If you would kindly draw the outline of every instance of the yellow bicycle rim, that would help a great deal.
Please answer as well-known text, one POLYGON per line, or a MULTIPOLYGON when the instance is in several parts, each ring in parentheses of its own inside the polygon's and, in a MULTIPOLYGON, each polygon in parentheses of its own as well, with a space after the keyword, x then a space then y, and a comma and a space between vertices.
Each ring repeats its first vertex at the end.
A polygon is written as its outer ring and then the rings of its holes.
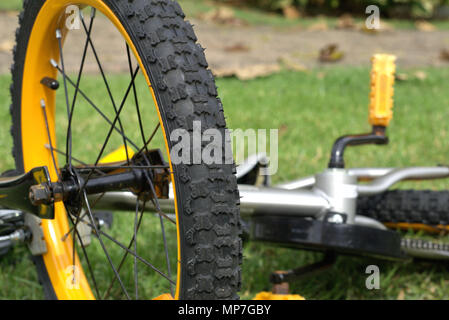
MULTIPOLYGON (((55 92, 39 84, 40 79, 47 77, 57 78, 57 70, 49 63, 50 59, 57 61, 60 54, 58 44, 55 37, 56 30, 61 29, 65 37, 67 30, 64 26, 65 9, 70 5, 89 6, 99 11, 111 21, 126 41, 134 54, 146 79, 156 105, 158 105, 147 72, 138 53, 125 28, 109 7, 102 0, 47 0, 41 9, 36 19, 30 36, 25 59, 22 90, 21 127, 24 168, 26 172, 37 166, 47 166, 53 181, 57 181, 57 173, 51 164, 52 158, 51 152, 44 146, 48 143, 45 121, 39 102, 44 99, 47 107, 49 127, 52 141, 56 141, 55 132, 55 92)), ((66 212, 62 203, 55 203, 55 220, 42 220, 42 227, 48 251, 43 256, 46 268, 57 298, 64 300, 89 300, 95 298, 85 275, 78 256, 75 259, 75 267, 73 267, 72 254, 72 238, 68 237, 64 242, 62 236, 70 230, 66 212), (73 280, 73 269, 79 270, 77 285, 67 285, 73 280)), ((181 249, 180 242, 179 219, 177 219, 177 235, 178 241, 177 258, 177 282, 175 300, 179 297, 181 249)), ((165 131, 159 108, 156 107, 165 140, 166 154, 170 157, 169 149, 165 131)), ((172 163, 169 159, 171 173, 173 172, 172 163)), ((172 173, 171 178, 173 185, 175 180, 172 173)), ((178 207, 175 213, 178 217, 178 207)), ((175 204, 177 204, 175 191, 175 204)))

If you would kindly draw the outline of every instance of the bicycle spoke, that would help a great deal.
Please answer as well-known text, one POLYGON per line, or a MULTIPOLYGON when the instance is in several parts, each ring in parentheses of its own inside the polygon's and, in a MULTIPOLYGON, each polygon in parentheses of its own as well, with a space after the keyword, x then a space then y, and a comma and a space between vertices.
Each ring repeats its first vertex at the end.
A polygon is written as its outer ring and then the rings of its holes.
MULTIPOLYGON (((76 84, 74 96, 72 100, 72 104, 70 109, 68 109, 68 123, 66 139, 66 163, 68 164, 68 168, 69 172, 72 172, 72 123, 74 111, 78 95, 80 83, 81 80, 86 58, 88 46, 88 41, 86 41, 84 47, 76 84)), ((63 61, 62 48, 61 40, 58 38, 59 43, 59 47, 61 54, 61 64, 63 73, 64 83, 66 98, 67 108, 68 106, 68 98, 67 83, 63 61)), ((91 18, 88 32, 89 36, 92 30, 96 10, 93 8, 91 12, 91 18)), ((73 266, 75 263, 75 258, 76 242, 74 238, 72 241, 72 256, 73 266)), ((79 220, 78 214, 75 219, 75 223, 71 218, 74 228, 76 234, 79 220)), ((80 10, 80 16, 83 20, 83 16, 80 10)), ((70 211, 69 214, 70 217, 70 211)))
MULTIPOLYGON (((66 161, 69 165, 69 171, 72 167, 72 132, 71 130, 74 110, 76 103, 78 95, 80 82, 84 68, 87 53, 88 45, 88 41, 86 40, 83 51, 80 68, 79 70, 74 96, 72 100, 72 104, 71 108, 70 115, 67 132, 66 143, 66 149, 67 153, 66 157, 66 161)), ((91 12, 91 18, 89 28, 87 32, 87 36, 89 40, 91 34, 95 17, 96 9, 92 7, 91 12)), ((80 17, 83 22, 84 20, 82 11, 80 11, 80 17)))
POLYGON ((151 201, 152 202, 157 214, 163 217, 169 221, 173 224, 176 225, 176 221, 170 218, 167 214, 163 213, 161 209, 160 208, 159 204, 156 204, 154 200, 152 198, 151 201), (159 210, 158 208, 159 206, 159 210))
MULTIPOLYGON (((95 224, 91 210, 87 199, 87 195, 84 189, 91 176, 93 171, 90 172, 88 176, 80 190, 83 194, 84 199, 93 225, 95 229, 97 236, 104 251, 109 261, 111 266, 113 269, 117 279, 123 291, 129 300, 130 298, 125 288, 115 267, 112 262, 101 238, 99 234, 104 234, 104 232, 100 231, 95 224)), ((98 164, 107 145, 116 123, 118 121, 130 91, 131 87, 134 82, 136 77, 139 70, 139 66, 134 73, 130 84, 123 99, 119 109, 116 114, 115 118, 112 124, 107 136, 95 163, 95 167, 98 164)), ((123 133, 122 137, 125 135, 123 133)), ((129 163, 129 157, 128 160, 129 163)))
MULTIPOLYGON (((50 150, 52 150, 64 156, 64 157, 68 154, 56 148, 51 146, 50 144, 46 144, 45 147, 46 148, 50 150)), ((86 163, 76 158, 72 157, 74 161, 75 161, 82 165, 89 166, 86 163)), ((100 170, 99 172, 101 172, 100 170)))
POLYGON ((58 28, 56 31, 56 37, 57 39, 60 52, 61 69, 62 69, 64 87, 67 112, 69 119, 70 117, 70 107, 68 97, 68 92, 66 74, 65 70, 64 57, 62 43, 62 34, 61 32, 58 28))
MULTIPOLYGON (((94 233, 112 270, 114 275, 107 290, 102 297, 107 299, 113 287, 117 280, 121 289, 127 299, 132 299, 120 276, 120 272, 129 254, 133 257, 133 271, 134 291, 135 299, 139 300, 139 279, 142 273, 140 262, 158 274, 169 282, 171 295, 174 296, 174 288, 176 281, 172 280, 172 274, 166 232, 165 219, 176 225, 176 221, 167 216, 161 209, 153 181, 148 170, 155 169, 164 169, 170 173, 170 165, 152 165, 148 156, 149 146, 161 126, 159 121, 148 139, 145 134, 144 123, 141 111, 136 82, 136 78, 140 69, 140 65, 134 67, 130 47, 126 43, 126 51, 131 79, 121 100, 114 100, 113 91, 95 46, 92 32, 97 10, 92 7, 90 22, 80 11, 80 20, 85 33, 85 40, 78 72, 74 82, 67 74, 63 48, 63 36, 61 30, 56 30, 56 36, 60 52, 60 66, 55 60, 51 59, 51 63, 63 77, 64 90, 68 121, 65 143, 65 152, 56 148, 52 143, 45 104, 42 99, 42 108, 44 113, 49 143, 45 146, 51 153, 54 167, 60 180, 60 173, 65 174, 64 168, 59 169, 56 160, 55 153, 65 156, 66 170, 75 177, 83 173, 83 178, 78 192, 86 210, 78 214, 73 214, 66 208, 72 226, 62 238, 64 242, 71 234, 72 244, 72 262, 73 266, 80 260, 76 253, 77 245, 81 247, 88 268, 96 296, 101 299, 100 293, 91 262, 88 256, 78 225, 84 222, 94 233), (92 210, 104 194, 89 203, 86 187, 91 178, 112 173, 112 170, 143 170, 147 182, 153 195, 151 200, 158 214, 164 248, 167 270, 158 268, 138 254, 138 237, 147 203, 139 201, 137 196, 134 215, 133 232, 132 238, 127 247, 122 243, 107 233, 97 224, 95 216, 92 210), (88 164, 78 159, 73 156, 73 143, 74 113, 78 108, 80 96, 110 125, 109 129, 93 165, 88 164), (81 88, 81 81, 84 75, 89 48, 91 49, 100 73, 115 114, 109 118, 87 95, 81 88), (121 115, 127 102, 129 95, 133 95, 141 139, 143 144, 141 148, 126 135, 121 115), (99 163, 105 153, 114 131, 119 133, 124 145, 126 154, 126 160, 110 165, 99 163), (124 251, 119 264, 115 265, 109 252, 106 247, 104 239, 108 239, 124 251), (144 160, 140 163, 131 163, 128 145, 137 151, 136 156, 140 156, 144 160), (68 85, 74 88, 74 95, 69 97, 68 85)), ((75 268, 72 275, 75 281, 75 268)))
MULTIPOLYGON (((134 221, 133 239, 134 241, 134 251, 137 255, 138 251, 137 250, 137 245, 138 241, 137 236, 138 229, 137 227, 138 223, 139 205, 139 201, 137 197, 136 202, 136 207, 134 221)), ((139 298, 138 293, 138 273, 137 258, 135 255, 134 260, 134 274, 135 292, 136 300, 140 299, 139 298)))
MULTIPOLYGON (((163 218, 160 214, 159 216, 160 222, 162 235, 164 244, 164 248, 166 257, 167 269, 168 276, 171 278, 171 270, 170 261, 166 239, 165 228, 163 218)), ((174 295, 173 285, 171 284, 170 284, 170 290, 173 297, 174 295)))
MULTIPOLYGON (((57 172, 58 178, 60 181, 61 179, 59 173, 59 169, 56 163, 55 157, 53 151, 54 149, 52 145, 52 141, 49 128, 48 119, 46 111, 46 105, 44 100, 41 100, 41 106, 43 111, 46 128, 49 142, 50 149, 55 170, 57 172)), ((71 242, 73 243, 72 254, 72 264, 74 267, 75 263, 75 239, 71 242)), ((75 277, 75 271, 73 271, 73 277, 75 277)), ((73 221, 69 214, 69 216, 73 224, 73 221)), ((78 233, 76 229, 76 224, 74 230, 78 233)), ((73 279, 73 283, 74 281, 76 279, 73 279)), ((80 240, 81 242, 81 237, 80 240)))
MULTIPOLYGON (((135 84, 133 84, 133 88, 134 98, 136 109, 138 117, 139 126, 143 144, 144 142, 144 145, 137 153, 139 156, 144 149, 148 152, 148 148, 147 147, 155 135, 160 126, 160 122, 158 124, 150 137, 146 143, 145 138, 145 136, 140 109, 139 105, 137 92, 135 84)), ((126 47, 128 62, 129 71, 132 76, 132 72, 133 68, 130 50, 129 46, 126 42, 126 47)), ((148 163, 146 164, 150 164, 145 154, 144 155, 144 160, 148 163)))
MULTIPOLYGON (((84 19, 81 19, 82 24, 84 29, 86 33, 87 41, 90 45, 93 53, 101 74, 107 90, 109 96, 114 109, 116 116, 118 113, 117 107, 110 88, 109 84, 107 80, 101 63, 98 56, 97 52, 90 36, 90 33, 86 26, 84 19)), ((129 163, 129 157, 126 139, 124 138, 125 136, 125 131, 122 125, 120 118, 118 120, 119 126, 123 134, 122 136, 125 147, 125 151, 127 160, 127 163, 129 163)), ((136 82, 132 81, 132 84, 135 89, 135 83, 136 82)), ((131 77, 132 75, 132 70, 131 72, 131 77)))
POLYGON ((89 216, 91 222, 90 226, 94 228, 97 237, 110 265, 114 272, 115 276, 119 282, 121 288, 128 300, 130 300, 130 297, 117 271, 107 250, 101 237, 101 234, 103 234, 103 232, 99 230, 96 224, 92 213, 91 210, 87 196, 87 192, 83 191, 83 199, 85 203, 89 216))
MULTIPOLYGON (((122 100, 122 102, 109 131, 105 141, 96 160, 95 165, 96 166, 99 162, 101 158, 108 143, 116 123, 117 122, 124 107, 132 85, 139 70, 139 67, 137 67, 130 83, 126 91, 125 97, 122 100)), ((81 188, 80 192, 81 194, 84 190, 91 176, 93 171, 87 176, 87 177, 81 188)))
MULTIPOLYGON (((66 240, 69 234, 73 232, 74 229, 76 229, 77 225, 79 222, 80 221, 84 221, 83 219, 87 214, 87 212, 86 212, 82 214, 76 223, 77 224, 75 224, 62 236, 61 240, 64 241, 66 240)), ((92 210, 92 207, 91 208, 92 210)))
POLYGON ((55 150, 53 146, 50 132, 47 114, 46 109, 46 105, 44 100, 42 98, 41 103, 41 109, 42 107, 45 122, 47 134, 48 136, 50 150, 54 167, 60 181, 60 179, 59 168, 58 168, 54 154, 53 150, 54 151, 55 150))
MULTIPOLYGON (((56 152, 64 156, 66 156, 66 153, 58 149, 53 147, 53 148, 49 145, 45 145, 46 148, 50 150, 52 149, 56 152)), ((82 165, 87 167, 90 166, 86 163, 72 156, 71 158, 76 162, 77 162, 82 165)), ((93 169, 94 170, 98 173, 102 175, 106 175, 107 174, 102 171, 93 169)))
MULTIPOLYGON (((91 223, 86 222, 87 226, 92 226, 102 235, 109 240, 114 243, 128 253, 135 257, 144 264, 151 268, 152 269, 163 277, 171 283, 176 284, 174 281, 163 272, 161 271, 148 261, 137 254, 133 251, 128 248, 123 244, 119 241, 113 238, 112 236, 101 230, 91 223)), ((119 279, 117 278, 117 280, 121 280, 119 279)))
MULTIPOLYGON (((159 214, 161 226, 161 228, 164 244, 164 249, 165 251, 168 275, 171 279, 171 272, 170 261, 168 252, 168 248, 166 240, 164 224, 162 218, 163 217, 165 217, 171 221, 174 222, 174 221, 168 218, 162 211, 160 207, 155 189, 153 184, 147 173, 145 171, 145 176, 150 186, 151 191, 153 195, 153 197, 151 200, 155 206, 159 214)), ((173 297, 173 289, 172 285, 170 285, 170 289, 173 297)))
MULTIPOLYGON (((84 167, 75 167, 78 172, 86 171, 90 171, 89 172, 93 170, 102 175, 106 175, 108 174, 100 170, 106 170, 110 169, 112 170, 127 169, 137 169, 135 170, 143 169, 141 170, 148 169, 169 169, 171 168, 167 165, 161 165, 139 166, 96 166, 94 167, 90 166, 86 163, 74 157, 72 157, 72 159, 84 167)), ((47 149, 55 151, 55 152, 65 156, 67 154, 66 153, 56 148, 52 147, 49 145, 44 145, 47 149)))
MULTIPOLYGON (((77 229, 75 227, 75 233, 77 237, 80 242, 84 257, 85 257, 87 265, 88 265, 89 272, 91 276, 95 289, 97 296, 100 300, 101 298, 101 296, 100 296, 98 287, 96 279, 89 259, 84 245, 81 237, 77 229)), ((68 214, 70 221, 71 219, 72 224, 74 224, 73 218, 69 215, 68 214)), ((75 241, 74 238, 73 241, 75 241)))
MULTIPOLYGON (((58 176, 58 179, 61 180, 59 173, 59 169, 57 165, 56 166, 56 162, 53 151, 52 142, 50 133, 46 109, 45 101, 43 99, 41 102, 41 106, 43 111, 46 127, 50 148, 53 163, 58 176)), ((75 266, 75 240, 72 240, 72 265, 75 266)), ((74 277, 75 277, 75 271, 73 271, 73 277, 74 277)), ((77 231, 76 228, 76 224, 74 230, 77 231)), ((73 278, 73 282, 76 280, 73 278)))
POLYGON ((164 165, 158 165, 138 166, 90 166, 86 165, 88 166, 76 168, 79 171, 85 170, 87 171, 98 170, 100 169, 105 170, 109 169, 113 170, 124 169, 134 169, 138 170, 151 169, 168 169, 171 167, 164 165))
MULTIPOLYGON (((88 98, 84 91, 79 88, 78 87, 78 91, 81 96, 87 101, 89 105, 95 109, 110 126, 114 123, 92 102, 93 101, 89 98, 88 98)), ((139 148, 136 143, 135 144, 132 140, 125 136, 123 132, 118 128, 114 125, 113 128, 116 131, 126 139, 128 143, 133 146, 135 150, 139 150, 139 148)), ((52 59, 51 58, 50 62, 54 68, 55 67, 62 75, 63 71, 62 70, 56 62, 52 59)), ((76 85, 70 77, 66 75, 65 77, 66 77, 68 83, 75 88, 77 86, 76 85)))
MULTIPOLYGON (((151 190, 153 194, 153 198, 152 201, 155 206, 156 207, 159 214, 162 235, 164 243, 164 248, 166 257, 167 269, 169 277, 171 278, 171 272, 170 261, 168 252, 168 248, 166 240, 164 223, 162 217, 165 217, 176 224, 173 220, 169 219, 162 211, 160 207, 154 186, 149 178, 148 177, 148 181, 150 185, 151 190)), ((170 289, 173 297, 173 288, 171 284, 170 289)))
MULTIPOLYGON (((140 110, 137 92, 135 84, 133 84, 133 88, 134 98, 136 109, 138 117, 138 121, 141 135, 143 143, 144 143, 144 147, 148 153, 147 145, 145 139, 145 135, 140 110)), ((126 42, 126 48, 128 60, 128 63, 130 75, 132 75, 133 66, 132 63, 129 45, 126 42)))
MULTIPOLYGON (((97 197, 91 206, 90 205, 92 211, 94 208, 101 199, 105 194, 106 193, 102 193, 98 198, 97 197)), ((76 229, 77 224, 76 224, 72 226, 67 233, 63 235, 62 240, 63 241, 65 241, 68 236, 73 230, 75 227, 76 229)), ((87 215, 87 212, 86 212, 82 214, 79 219, 83 220, 82 219, 87 215)))
MULTIPOLYGON (((146 207, 146 202, 144 202, 143 205, 142 210, 140 214, 139 221, 137 227, 137 231, 140 229, 141 223, 143 219, 144 211, 145 205, 146 207)), ((123 256, 118 267, 118 271, 120 271, 129 253, 126 251, 123 256)), ((105 295, 104 298, 105 300, 109 295, 113 285, 115 282, 115 278, 114 277, 105 295)), ((133 244, 135 238, 133 237, 130 242, 128 246, 128 249, 130 249, 133 244)))
POLYGON ((152 134, 145 144, 136 154, 136 156, 141 154, 144 150, 145 149, 147 149, 147 147, 150 143, 156 134, 158 130, 160 127, 160 123, 158 123, 152 133, 152 134))
POLYGON ((164 278, 170 282, 170 283, 175 285, 176 283, 169 277, 149 262, 135 253, 120 242, 115 239, 111 236, 104 232, 100 230, 99 229, 100 234, 104 236, 111 241, 130 254, 135 257, 144 264, 152 269, 159 274, 164 278))

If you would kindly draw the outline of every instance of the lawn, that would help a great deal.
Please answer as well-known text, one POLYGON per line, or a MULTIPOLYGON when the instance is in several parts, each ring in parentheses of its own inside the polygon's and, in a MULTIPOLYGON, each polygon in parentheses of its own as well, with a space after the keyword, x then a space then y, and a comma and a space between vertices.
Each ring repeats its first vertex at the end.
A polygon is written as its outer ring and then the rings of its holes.
MULTIPOLYGON (((369 70, 362 68, 335 68, 307 73, 284 73, 267 78, 243 83, 234 79, 219 81, 220 93, 224 101, 230 127, 241 127, 280 128, 279 157, 279 171, 273 181, 278 182, 314 173, 325 168, 328 162, 330 149, 335 138, 343 134, 367 132, 368 128, 367 118, 368 114, 369 70)), ((388 131, 391 141, 389 146, 366 146, 349 149, 346 154, 348 167, 369 166, 375 167, 432 165, 446 163, 449 147, 448 134, 449 98, 444 79, 449 76, 449 69, 426 69, 427 78, 423 81, 416 79, 396 84, 395 117, 388 131)), ((399 295, 409 299, 445 299, 449 298, 447 264, 405 264, 341 257, 333 268, 317 276, 296 282, 292 290, 310 299, 396 299, 399 295), (370 264, 378 264, 381 271, 381 290, 369 291, 365 289, 365 267, 370 264)), ((269 288, 267 278, 269 271, 286 269, 317 260, 319 255, 252 243, 246 246, 243 282, 243 297, 251 297, 256 292, 269 288)), ((448 189, 448 181, 401 184, 402 188, 448 189)), ((407 70, 411 75, 415 71, 407 70)))
POLYGON ((22 0, 8 0, 6 1, 2 1, 0 4, 0 10, 5 11, 9 11, 13 10, 16 11, 21 10, 22 6, 22 0))
MULTIPOLYGON (((273 12, 267 12, 253 7, 249 7, 242 5, 238 5, 233 7, 234 14, 235 18, 240 19, 245 22, 252 25, 270 25, 279 28, 307 28, 313 25, 326 23, 328 28, 334 28, 339 21, 338 17, 326 16, 322 15, 313 17, 307 16, 296 19, 286 19, 282 14, 273 12)), ((197 17, 202 14, 209 12, 217 9, 217 3, 213 1, 203 0, 178 0, 189 17, 197 17)), ((384 19, 381 14, 382 22, 386 22, 390 26, 397 29, 415 29, 415 21, 402 19, 384 19)), ((449 21, 443 20, 432 21, 436 28, 445 30, 449 29, 449 21)), ((358 24, 363 24, 365 20, 364 12, 361 12, 359 17, 354 17, 354 22, 358 24)))
MULTIPOLYGON (((246 23, 253 25, 269 25, 281 28, 292 28, 301 27, 306 28, 312 25, 319 23, 323 24, 323 21, 330 28, 334 28, 337 24, 339 18, 333 17, 303 17, 299 19, 286 19, 280 14, 266 12, 255 8, 240 6, 233 8, 235 18, 240 19, 246 23)), ((197 19, 199 15, 209 12, 217 8, 217 4, 209 0, 178 0, 188 17, 197 19)), ((389 19, 384 19, 388 24, 397 29, 414 29, 415 25, 413 21, 409 20, 389 19)), ((22 0, 7 0, 0 2, 0 11, 21 10, 22 6, 22 0)), ((449 29, 449 21, 440 20, 432 22, 436 28, 443 30, 449 29)), ((361 19, 360 17, 355 18, 354 22, 360 24, 364 23, 363 14, 361 19)))
MULTIPOLYGON (((369 131, 368 119, 369 70, 365 68, 336 68, 319 69, 305 73, 285 72, 265 78, 244 82, 233 79, 218 79, 219 93, 223 100, 229 128, 254 128, 279 129, 279 172, 273 179, 274 183, 315 173, 326 167, 331 146, 335 138, 343 134, 369 131)), ((447 121, 449 114, 449 95, 445 83, 449 76, 449 69, 421 69, 427 76, 421 80, 411 77, 406 81, 396 83, 395 117, 388 131, 391 141, 389 146, 366 146, 349 149, 346 156, 348 167, 371 166, 384 167, 446 164, 449 147, 449 125, 447 121)), ((409 299, 447 299, 449 295, 449 272, 445 263, 396 263, 360 258, 340 257, 334 267, 316 276, 295 282, 292 286, 292 291, 303 295, 309 299, 395 299, 399 296, 409 299), (365 268, 371 264, 379 265, 381 273, 381 289, 370 291, 365 288, 365 268)), ((242 298, 249 299, 259 291, 271 289, 267 278, 271 271, 291 268, 319 260, 320 254, 281 248, 252 242, 245 244, 244 254, 242 298)), ((3 258, 0 263, 0 299, 40 299, 42 295, 33 267, 24 248, 16 248, 13 253, 3 258)), ((4 111, 0 116, 0 171, 12 168, 9 107, 10 101, 8 89, 10 77, 5 75, 0 78, 0 108, 4 111)), ((90 119, 87 104, 82 102, 74 137, 74 152, 82 153, 87 157, 96 155, 97 123, 85 121, 90 119)), ((112 276, 97 244, 88 248, 95 257, 92 262, 96 271, 109 280, 112 276)), ((102 96, 98 91, 103 81, 95 76, 86 76, 82 84, 83 91, 99 100, 102 96)), ((140 245, 149 245, 160 239, 158 221, 149 219, 148 225, 150 230, 140 245)), ((439 189, 449 189, 446 181, 401 184, 401 188, 409 187, 439 189)), ((149 296, 160 284, 150 277, 141 286, 149 296)), ((115 92, 128 81, 126 76, 115 76, 110 79, 115 92)), ((114 224, 124 226, 134 218, 121 215, 116 217, 114 224)), ((164 264, 164 255, 157 253, 155 264, 164 264)), ((131 278, 131 258, 123 274, 131 278)), ((135 138, 140 134, 127 128, 128 134, 135 138)), ((111 146, 120 145, 120 138, 112 139, 111 146)), ((120 250, 113 253, 114 260, 120 257, 120 250)), ((416 70, 404 70, 412 76, 416 70)), ((59 102, 63 110, 63 101, 60 96, 59 102)), ((108 101, 103 101, 98 105, 107 105, 108 101)))

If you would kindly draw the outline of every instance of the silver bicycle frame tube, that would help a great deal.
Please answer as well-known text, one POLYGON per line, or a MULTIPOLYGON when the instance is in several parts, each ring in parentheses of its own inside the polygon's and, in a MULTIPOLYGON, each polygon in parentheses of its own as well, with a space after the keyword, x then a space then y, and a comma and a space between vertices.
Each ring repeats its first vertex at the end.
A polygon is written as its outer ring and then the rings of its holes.
POLYGON ((358 185, 357 189, 358 195, 371 195, 381 193, 388 190, 392 186, 397 183, 401 181, 408 180, 425 180, 446 178, 449 177, 449 167, 413 167, 407 168, 394 170, 385 175, 374 180, 370 184, 364 185, 358 185))
MULTIPOLYGON (((349 175, 354 176, 360 181, 368 181, 384 176, 394 170, 393 168, 352 168, 347 170, 349 175)), ((296 190, 304 188, 310 188, 314 186, 316 182, 315 176, 310 176, 277 185, 274 187, 289 190, 296 190)))
MULTIPOLYGON (((315 185, 316 177, 310 177, 274 187, 276 188, 259 187, 244 185, 239 185, 240 197, 240 207, 242 216, 263 215, 291 215, 320 218, 328 211, 333 209, 338 201, 334 195, 326 194, 325 190, 317 189, 315 185), (300 185, 299 189, 295 190, 300 185)), ((370 195, 383 192, 400 181, 409 180, 449 178, 449 167, 413 167, 411 168, 397 169, 383 168, 377 169, 371 168, 349 169, 348 173, 359 180, 372 180, 367 184, 360 184, 350 185, 357 191, 357 195, 370 195)), ((135 211, 136 197, 132 192, 110 192, 103 195, 94 208, 115 211, 135 211)), ((166 213, 175 213, 173 195, 171 191, 169 199, 158 199, 161 209, 166 213)), ((357 224, 370 224, 375 227, 375 222, 360 218, 354 217, 350 220, 357 224)), ((154 205, 150 203, 146 205, 149 211, 154 211, 154 205)), ((91 195, 92 201, 96 201, 99 195, 91 195)))
MULTIPOLYGON (((272 188, 256 187, 244 185, 239 185, 240 198, 240 211, 242 216, 260 215, 267 214, 291 215, 306 216, 312 217, 320 215, 330 208, 330 205, 326 198, 315 192, 307 190, 301 191, 291 191, 272 188)), ((113 210, 126 211, 135 210, 136 202, 136 196, 130 192, 111 192, 100 195, 89 196, 93 202, 101 196, 94 209, 107 210, 113 210)), ((174 213, 175 209, 173 197, 171 193, 169 199, 158 199, 161 210, 166 213, 174 213)), ((146 204, 148 210, 154 211, 154 205, 150 202, 146 204)))

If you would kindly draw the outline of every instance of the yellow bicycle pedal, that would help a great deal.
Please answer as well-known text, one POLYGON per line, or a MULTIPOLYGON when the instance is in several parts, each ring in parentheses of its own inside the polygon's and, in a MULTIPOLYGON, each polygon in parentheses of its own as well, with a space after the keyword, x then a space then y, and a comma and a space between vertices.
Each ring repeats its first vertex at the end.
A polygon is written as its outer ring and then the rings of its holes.
POLYGON ((395 63, 396 59, 396 56, 387 54, 375 54, 372 59, 371 85, 370 102, 370 108, 369 121, 372 126, 378 126, 387 127, 389 124, 393 116, 393 105, 394 87, 396 67, 395 63))
POLYGON ((305 300, 305 298, 299 295, 295 294, 275 294, 271 292, 260 292, 251 300, 305 300))
POLYGON ((124 144, 122 146, 105 156, 99 161, 99 164, 103 164, 114 163, 120 162, 127 161, 127 155, 130 159, 131 158, 135 155, 134 154, 133 150, 129 147, 125 148, 124 144))

